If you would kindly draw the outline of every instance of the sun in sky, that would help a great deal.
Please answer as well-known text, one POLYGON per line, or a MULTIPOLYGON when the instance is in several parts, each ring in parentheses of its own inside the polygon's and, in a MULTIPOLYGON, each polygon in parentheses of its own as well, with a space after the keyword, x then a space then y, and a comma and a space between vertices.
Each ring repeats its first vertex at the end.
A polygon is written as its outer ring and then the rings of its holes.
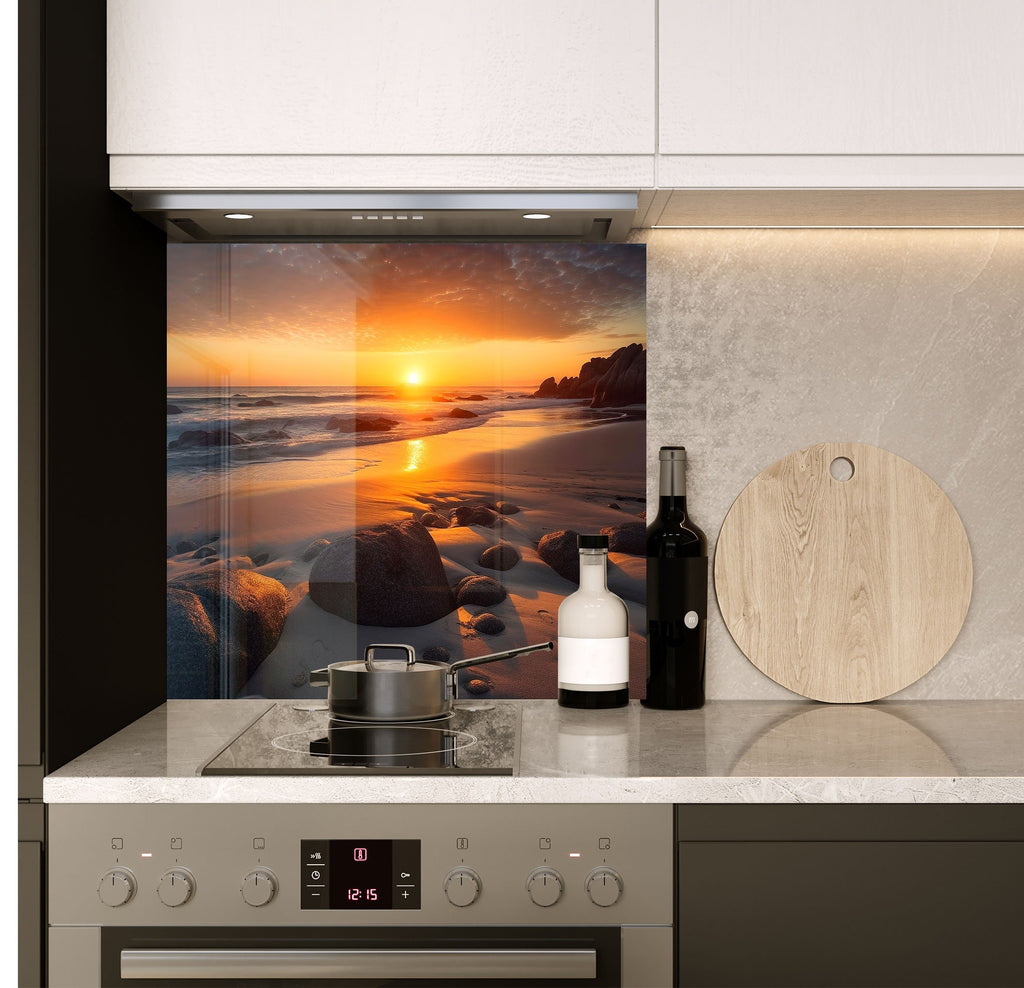
POLYGON ((421 373, 415 369, 411 369, 406 373, 405 383, 412 386, 418 385, 421 383, 422 379, 421 373))

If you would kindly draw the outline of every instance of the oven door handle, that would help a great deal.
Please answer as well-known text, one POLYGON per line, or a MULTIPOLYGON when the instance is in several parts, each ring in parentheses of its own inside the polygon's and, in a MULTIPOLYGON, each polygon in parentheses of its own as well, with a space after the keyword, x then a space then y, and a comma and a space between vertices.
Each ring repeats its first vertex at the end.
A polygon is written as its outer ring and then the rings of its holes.
POLYGON ((176 979, 180 980, 306 978, 360 979, 367 978, 395 979, 404 978, 460 980, 541 978, 547 983, 565 980, 593 980, 597 974, 596 949, 485 949, 125 949, 121 951, 121 979, 176 979))

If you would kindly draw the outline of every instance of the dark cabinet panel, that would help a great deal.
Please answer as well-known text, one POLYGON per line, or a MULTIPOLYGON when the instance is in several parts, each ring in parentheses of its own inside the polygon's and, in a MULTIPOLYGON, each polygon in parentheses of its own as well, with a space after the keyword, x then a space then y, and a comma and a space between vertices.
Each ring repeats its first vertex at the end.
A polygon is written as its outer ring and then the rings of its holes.
POLYGON ((689 988, 770 988, 901 986, 927 988, 978 988, 1024 986, 1024 970, 1019 951, 1020 897, 1024 882, 1024 841, 980 840, 773 840, 684 841, 678 844, 678 983, 689 988))

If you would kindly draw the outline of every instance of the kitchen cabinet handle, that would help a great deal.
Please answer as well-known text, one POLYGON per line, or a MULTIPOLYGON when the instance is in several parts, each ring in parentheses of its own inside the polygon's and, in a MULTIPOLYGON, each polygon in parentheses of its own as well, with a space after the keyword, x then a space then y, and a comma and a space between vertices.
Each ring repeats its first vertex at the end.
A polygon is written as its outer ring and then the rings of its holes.
POLYGON ((403 950, 399 949, 126 949, 121 951, 121 979, 211 979, 280 978, 389 979, 406 978, 456 980, 541 978, 546 983, 564 980, 594 979, 596 975, 596 949, 547 949, 539 948, 522 950, 472 949, 403 950))

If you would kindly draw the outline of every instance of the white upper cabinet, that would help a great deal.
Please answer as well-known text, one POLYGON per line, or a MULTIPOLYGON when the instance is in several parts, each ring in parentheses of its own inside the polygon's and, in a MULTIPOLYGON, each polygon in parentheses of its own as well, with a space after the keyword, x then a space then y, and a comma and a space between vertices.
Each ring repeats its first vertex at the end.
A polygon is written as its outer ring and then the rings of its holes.
POLYGON ((653 155, 655 148, 655 0, 138 0, 108 0, 108 151, 115 156, 491 155, 653 155))
POLYGON ((930 155, 1024 155, 1024 2, 1020 0, 659 0, 659 152, 666 155, 930 155))

